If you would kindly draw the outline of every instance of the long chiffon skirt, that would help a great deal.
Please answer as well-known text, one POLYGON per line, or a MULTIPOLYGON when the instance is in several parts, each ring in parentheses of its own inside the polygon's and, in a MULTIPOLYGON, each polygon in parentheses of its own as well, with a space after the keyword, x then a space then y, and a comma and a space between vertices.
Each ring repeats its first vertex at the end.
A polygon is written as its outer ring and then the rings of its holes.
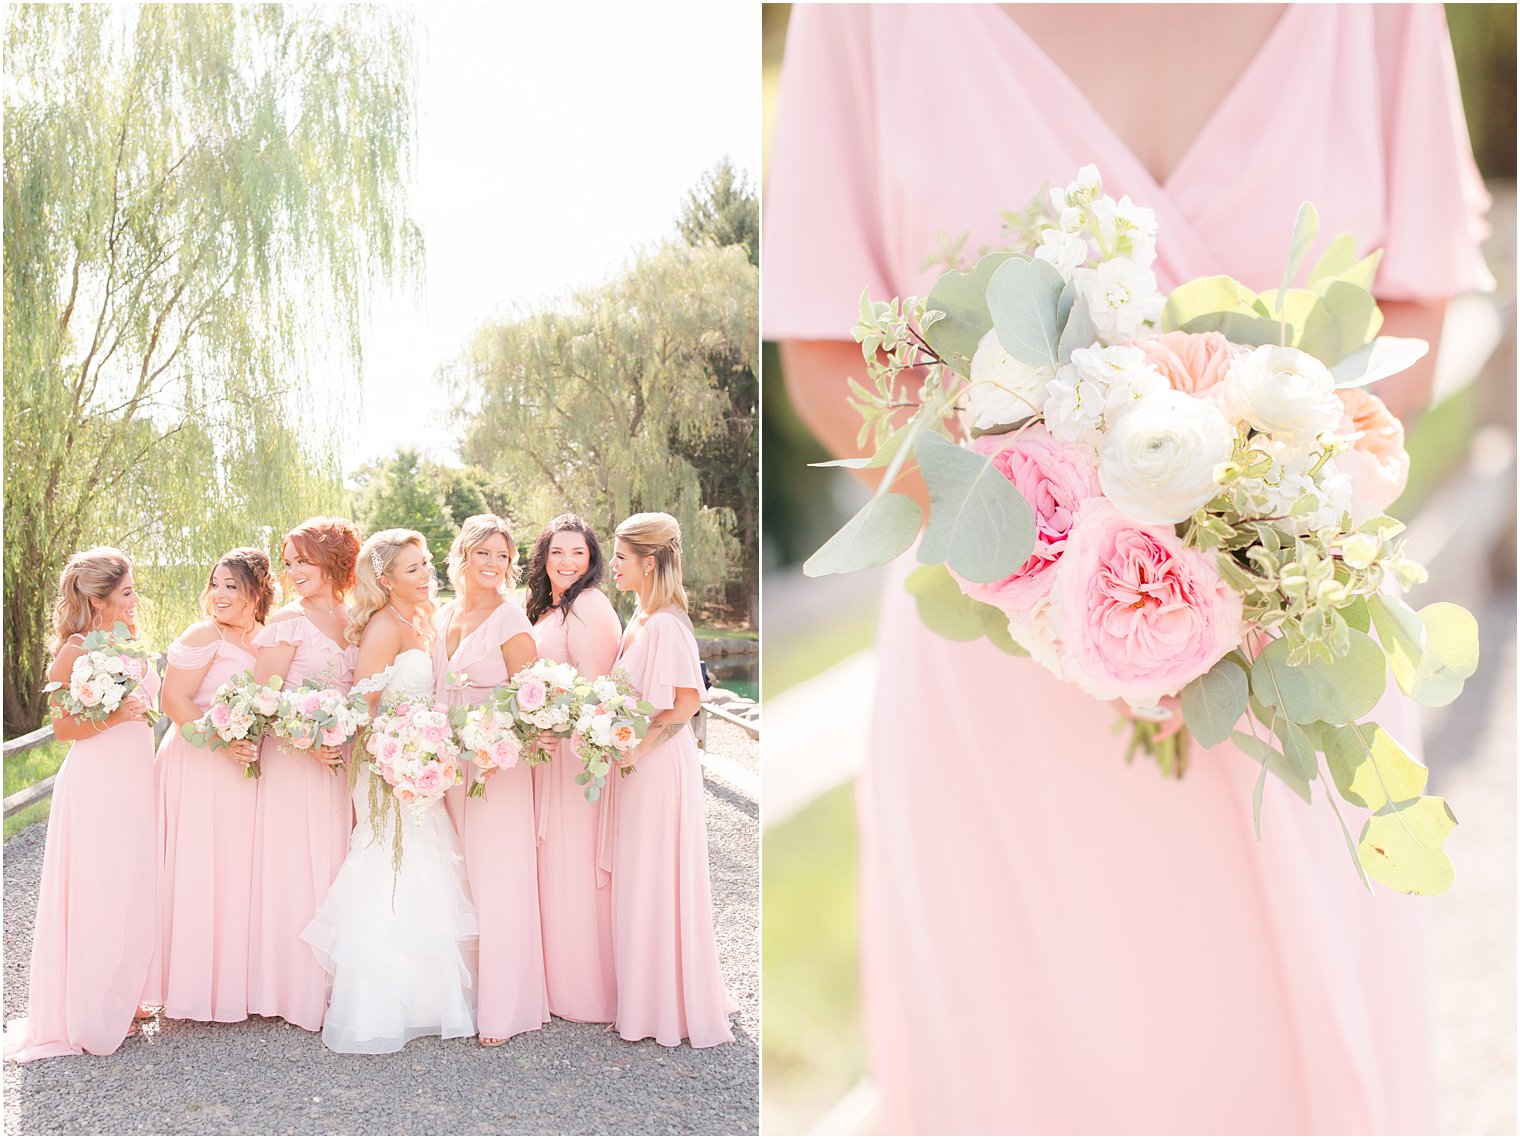
POLYGON ((538 822, 537 872, 548 1005, 551 1014, 575 1021, 610 1024, 616 1013, 616 990, 612 951, 610 876, 597 865, 606 802, 588 803, 574 777, 582 768, 568 741, 557 743, 554 761, 534 768, 533 777, 538 822))
POLYGON ((155 938, 155 866, 153 740, 148 725, 128 722, 74 743, 59 772, 52 797, 33 937, 27 1015, 6 1026, 4 1058, 19 1061, 86 1052, 97 1055, 111 1055, 125 1039, 144 991, 155 938))
MULTIPOLYGON (((1195 753, 1186 778, 1168 781, 1143 757, 1126 767, 1116 711, 985 643, 955 644, 924 631, 900 582, 911 566, 898 565, 886 590, 878 644, 881 671, 869 765, 857 791, 862 833, 862 960, 868 1039, 888 1132, 1181 1133, 1429 1132, 1435 1122, 1421 900, 1363 889, 1320 782, 1308 807, 1269 776, 1258 843, 1252 831, 1252 791, 1259 767, 1228 746, 1195 753)), ((1419 746, 1406 704, 1389 698, 1373 715, 1408 746, 1419 746)))
POLYGON ((322 1027, 327 995, 327 974, 301 935, 325 897, 346 855, 353 817, 347 778, 342 767, 333 772, 309 756, 266 741, 261 748, 261 771, 255 822, 249 957, 249 1013, 280 1018, 311 1032, 322 1027))
POLYGON ((223 751, 193 747, 171 727, 157 758, 159 897, 161 920, 145 1004, 160 1006, 169 1018, 224 1022, 242 1021, 248 1014, 249 944, 255 822, 259 784, 223 751))

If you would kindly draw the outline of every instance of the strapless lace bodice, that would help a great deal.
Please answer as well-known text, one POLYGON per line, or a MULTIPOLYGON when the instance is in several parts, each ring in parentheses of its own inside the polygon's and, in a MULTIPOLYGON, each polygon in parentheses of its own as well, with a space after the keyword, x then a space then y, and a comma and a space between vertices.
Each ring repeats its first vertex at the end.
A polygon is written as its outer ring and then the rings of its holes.
POLYGON ((356 690, 367 692, 380 691, 383 704, 399 696, 431 702, 435 694, 435 676, 432 655, 421 649, 406 649, 401 652, 390 665, 374 676, 356 685, 356 690))

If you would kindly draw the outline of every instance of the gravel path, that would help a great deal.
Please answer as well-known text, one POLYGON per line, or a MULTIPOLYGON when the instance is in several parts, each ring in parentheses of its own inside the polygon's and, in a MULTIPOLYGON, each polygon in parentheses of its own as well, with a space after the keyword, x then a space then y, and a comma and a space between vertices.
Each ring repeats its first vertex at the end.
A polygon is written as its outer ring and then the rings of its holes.
MULTIPOLYGON (((715 916, 720 954, 729 991, 741 1011, 734 1020, 735 1044, 700 1050, 625 1043, 602 1027, 558 1021, 489 1051, 472 1041, 417 1040, 391 1056, 341 1056, 324 1049, 319 1038, 277 1020, 255 1017, 231 1026, 160 1020, 108 1057, 77 1056, 4 1066, 6 1134, 753 1134, 757 1133, 759 1020, 758 823, 755 803, 714 782, 707 783, 707 811, 715 916)), ((27 827, 4 846, 4 1014, 7 1022, 25 1009, 31 937, 46 825, 27 827)))

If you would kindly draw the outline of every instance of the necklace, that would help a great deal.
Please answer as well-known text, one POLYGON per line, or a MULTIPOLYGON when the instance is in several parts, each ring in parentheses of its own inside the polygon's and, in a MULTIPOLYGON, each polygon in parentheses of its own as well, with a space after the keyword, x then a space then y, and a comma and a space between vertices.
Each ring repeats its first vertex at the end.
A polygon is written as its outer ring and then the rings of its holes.
POLYGON ((416 617, 415 612, 411 619, 406 618, 396 607, 393 602, 388 602, 388 607, 402 622, 415 629, 416 627, 415 621, 416 617))

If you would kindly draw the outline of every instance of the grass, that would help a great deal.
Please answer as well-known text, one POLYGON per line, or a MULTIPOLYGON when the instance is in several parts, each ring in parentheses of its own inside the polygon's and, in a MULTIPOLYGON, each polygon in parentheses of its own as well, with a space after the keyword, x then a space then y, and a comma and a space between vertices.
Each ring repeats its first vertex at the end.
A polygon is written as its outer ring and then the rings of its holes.
POLYGON ((866 1059, 859 1019, 860 1007, 857 968, 857 841, 851 783, 828 792, 797 815, 766 832, 763 889, 764 1031, 763 1042, 765 1116, 767 1133, 803 1133, 865 1074, 866 1059))
POLYGON ((739 641, 758 642, 759 634, 757 630, 734 629, 706 624, 694 625, 696 636, 700 639, 735 640, 739 641))
MULTIPOLYGON (((31 749, 5 761, 3 776, 4 795, 8 796, 58 772, 68 751, 68 744, 55 740, 31 749)), ((24 827, 47 818, 51 802, 51 798, 34 804, 4 822, 4 836, 7 840, 24 827)))
POLYGON ((780 642, 774 637, 767 640, 762 661, 762 689, 767 700, 773 698, 787 689, 814 677, 853 654, 869 647, 873 641, 876 625, 874 607, 839 622, 823 625, 804 634, 796 634, 780 642))

